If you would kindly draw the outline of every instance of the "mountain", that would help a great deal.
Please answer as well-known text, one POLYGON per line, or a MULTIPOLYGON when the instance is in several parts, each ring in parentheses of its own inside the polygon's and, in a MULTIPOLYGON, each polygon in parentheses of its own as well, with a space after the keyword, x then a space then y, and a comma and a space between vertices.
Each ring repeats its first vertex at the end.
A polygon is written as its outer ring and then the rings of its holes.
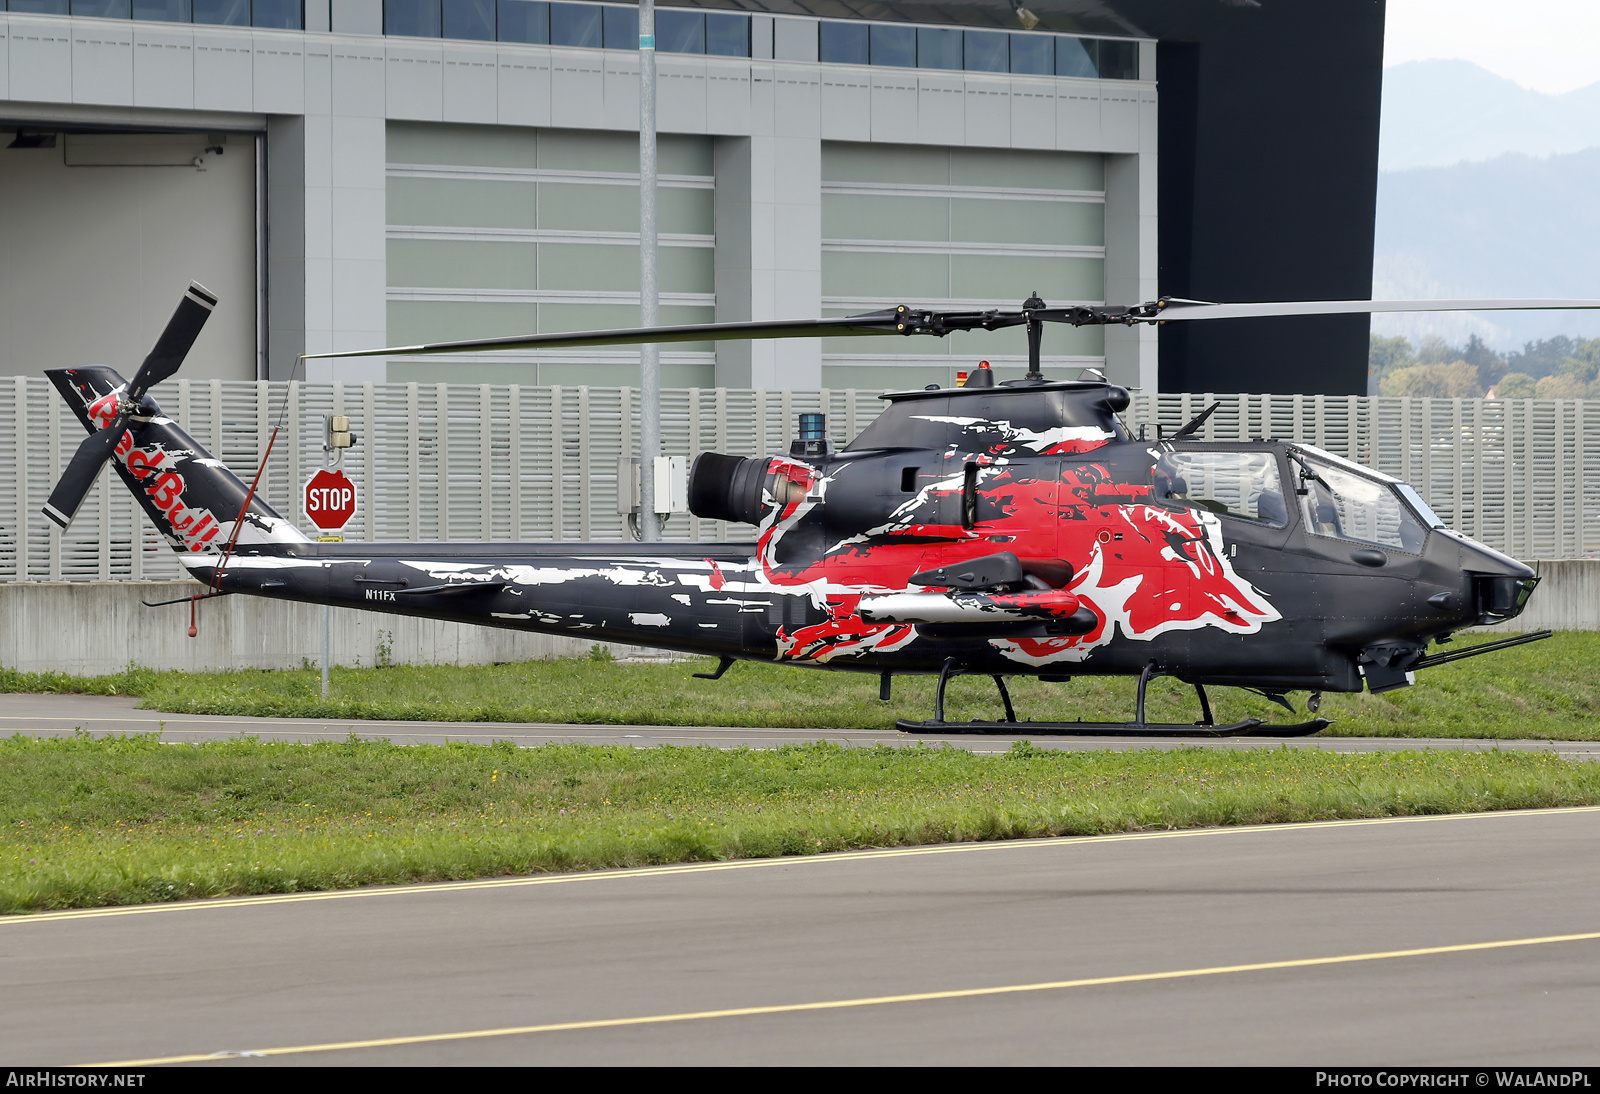
POLYGON ((1526 89, 1469 62, 1461 60, 1431 60, 1404 63, 1384 70, 1379 170, 1392 171, 1491 159, 1509 152, 1540 156, 1571 152, 1600 144, 1600 82, 1562 95, 1548 95, 1526 89))
MULTIPOLYGON (((1600 146, 1580 151, 1541 157, 1512 153, 1486 161, 1380 173, 1375 243, 1374 298, 1481 297, 1600 297, 1600 146)), ((1450 316, 1411 315, 1374 317, 1374 332, 1409 335, 1414 342, 1427 333, 1437 333, 1458 344, 1475 332, 1498 349, 1519 348, 1522 342, 1559 333, 1592 337, 1600 332, 1600 312, 1544 313, 1533 312, 1450 316)))

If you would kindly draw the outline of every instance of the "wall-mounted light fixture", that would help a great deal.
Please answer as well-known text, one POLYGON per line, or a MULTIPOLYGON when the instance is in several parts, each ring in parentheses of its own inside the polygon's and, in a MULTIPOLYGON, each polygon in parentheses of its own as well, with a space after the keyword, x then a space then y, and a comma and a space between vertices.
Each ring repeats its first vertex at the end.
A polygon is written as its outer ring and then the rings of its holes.
POLYGON ((9 149, 28 149, 55 148, 57 144, 57 134, 53 132, 28 132, 24 130, 18 130, 15 134, 13 141, 5 147, 9 149))

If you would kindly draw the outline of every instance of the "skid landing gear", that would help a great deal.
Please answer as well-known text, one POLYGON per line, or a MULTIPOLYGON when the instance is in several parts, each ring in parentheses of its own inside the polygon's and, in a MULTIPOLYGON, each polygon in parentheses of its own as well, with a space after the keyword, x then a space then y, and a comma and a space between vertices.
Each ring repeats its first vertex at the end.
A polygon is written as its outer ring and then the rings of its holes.
POLYGON ((1203 684, 1194 684, 1201 710, 1201 720, 1193 723, 1151 723, 1146 720, 1146 695, 1149 681, 1165 674, 1151 662, 1141 673, 1138 681, 1135 720, 1126 723, 1025 721, 1017 719, 1003 676, 992 674, 1005 709, 1006 721, 948 722, 944 720, 945 693, 950 679, 965 673, 952 657, 942 666, 938 681, 933 719, 928 721, 897 720, 897 728, 905 732, 959 732, 977 734, 1017 734, 1107 736, 1200 737, 1260 736, 1265 737, 1306 736, 1332 724, 1328 719, 1317 718, 1307 722, 1290 725, 1268 724, 1254 718, 1220 725, 1216 723, 1203 684))

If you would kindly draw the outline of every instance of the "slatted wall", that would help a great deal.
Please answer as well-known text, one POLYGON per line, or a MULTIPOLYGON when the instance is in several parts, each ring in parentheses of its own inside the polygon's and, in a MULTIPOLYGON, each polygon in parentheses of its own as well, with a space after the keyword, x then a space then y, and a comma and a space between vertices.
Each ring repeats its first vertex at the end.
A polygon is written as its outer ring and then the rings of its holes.
MULTIPOLYGON (((300 485, 322 464, 322 416, 347 413, 361 442, 344 456, 343 468, 359 487, 359 507, 345 535, 358 540, 622 540, 627 520, 617 513, 617 457, 637 454, 638 392, 633 388, 443 384, 302 384, 176 380, 152 392, 164 409, 245 480, 253 475, 277 422, 284 424, 260 487, 271 505, 299 522, 300 485)), ((1411 482, 1447 522, 1470 536, 1522 558, 1579 558, 1600 556, 1600 401, 1395 399, 1357 397, 1164 394, 1136 396, 1126 417, 1133 431, 1172 433, 1215 400, 1223 403, 1199 434, 1213 441, 1273 437, 1311 443, 1411 482)), ((84 433, 44 378, 0 378, 0 581, 73 581, 177 578, 179 568, 116 478, 103 473, 67 534, 60 536, 38 511, 84 433)), ((770 391, 692 388, 663 392, 663 437, 667 453, 758 455, 786 451, 800 412, 823 411, 832 437, 841 447, 875 417, 881 405, 874 390, 770 391)), ((678 514, 666 526, 669 540, 747 539, 751 529, 678 514)))

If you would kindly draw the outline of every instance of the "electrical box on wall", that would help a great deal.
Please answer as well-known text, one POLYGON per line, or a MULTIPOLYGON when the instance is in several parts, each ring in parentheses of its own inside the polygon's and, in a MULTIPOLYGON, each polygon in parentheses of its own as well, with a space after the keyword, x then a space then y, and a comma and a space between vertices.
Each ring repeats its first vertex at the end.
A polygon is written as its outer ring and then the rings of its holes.
MULTIPOLYGON (((655 509, 659 515, 688 511, 688 459, 684 456, 658 456, 653 459, 655 509)), ((640 457, 620 457, 618 463, 618 479, 617 512, 621 514, 639 513, 641 504, 640 457)))

